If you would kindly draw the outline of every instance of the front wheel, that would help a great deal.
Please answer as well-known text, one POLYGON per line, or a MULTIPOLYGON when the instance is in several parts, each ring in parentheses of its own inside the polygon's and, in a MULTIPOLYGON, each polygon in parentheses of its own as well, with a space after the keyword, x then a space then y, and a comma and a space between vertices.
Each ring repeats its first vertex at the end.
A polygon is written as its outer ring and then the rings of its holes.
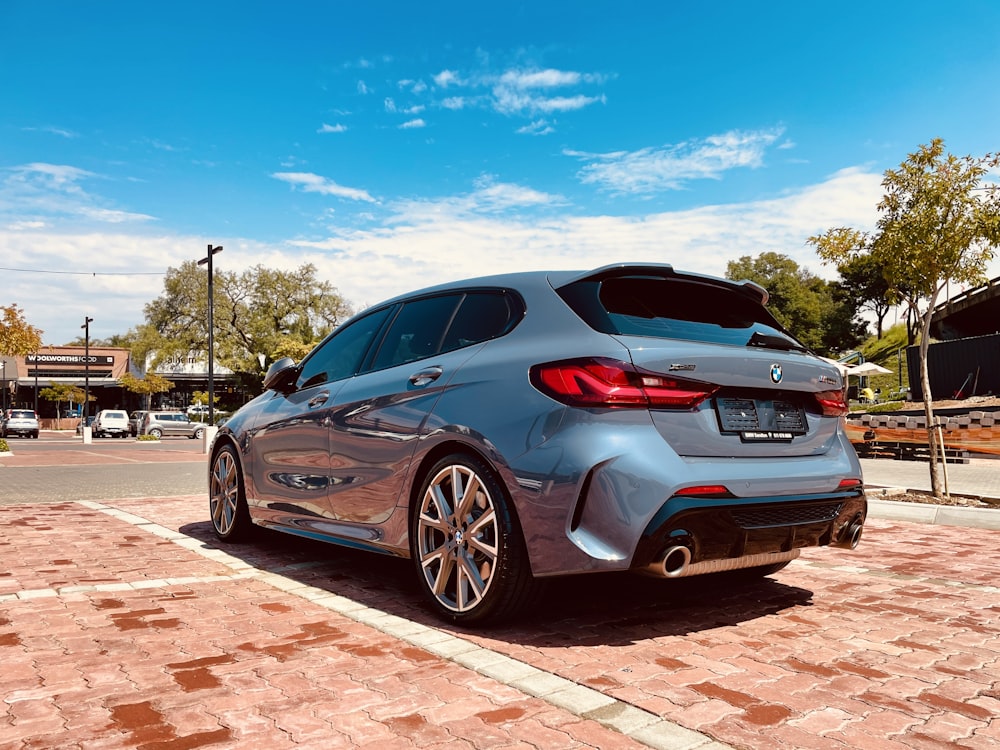
POLYGON ((233 445, 226 445, 214 456, 209 482, 209 491, 210 513, 214 533, 219 539, 229 542, 241 541, 251 537, 253 526, 249 513, 240 465, 233 445))
POLYGON ((440 461, 427 473, 411 517, 410 530, 411 555, 415 564, 422 592, 440 615, 452 621, 464 624, 495 622, 512 617, 528 602, 535 588, 520 528, 506 493, 484 461, 464 454, 454 454, 440 461))

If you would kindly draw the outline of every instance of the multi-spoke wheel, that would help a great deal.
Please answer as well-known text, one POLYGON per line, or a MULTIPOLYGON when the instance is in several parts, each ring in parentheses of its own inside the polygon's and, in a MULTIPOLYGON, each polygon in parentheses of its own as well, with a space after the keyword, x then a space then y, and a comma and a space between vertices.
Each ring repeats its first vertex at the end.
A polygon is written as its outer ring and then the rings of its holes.
POLYGON ((227 541, 237 541, 247 538, 252 530, 252 525, 246 501, 240 466, 234 448, 230 445, 226 445, 214 456, 209 483, 210 513, 214 532, 221 539, 227 541))
POLYGON ((483 462, 467 455, 452 455, 438 462, 426 476, 411 519, 411 549, 423 591, 441 613, 453 620, 469 623, 508 617, 520 608, 532 587, 532 579, 520 532, 503 489, 483 462))

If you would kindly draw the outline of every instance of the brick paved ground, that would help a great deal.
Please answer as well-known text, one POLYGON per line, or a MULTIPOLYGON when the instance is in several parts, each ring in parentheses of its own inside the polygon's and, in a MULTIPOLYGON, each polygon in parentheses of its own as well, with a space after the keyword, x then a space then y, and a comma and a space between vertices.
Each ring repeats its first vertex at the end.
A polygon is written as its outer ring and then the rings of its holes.
POLYGON ((1000 745, 1000 553, 1000 532, 873 520, 858 551, 813 550, 771 579, 726 587, 705 579, 663 581, 617 576, 578 578, 552 587, 543 607, 519 625, 477 634, 441 627, 421 606, 408 562, 270 535, 255 544, 215 548, 201 496, 0 507, 0 748, 409 747, 723 747, 708 738, 740 748, 992 748, 1000 745))

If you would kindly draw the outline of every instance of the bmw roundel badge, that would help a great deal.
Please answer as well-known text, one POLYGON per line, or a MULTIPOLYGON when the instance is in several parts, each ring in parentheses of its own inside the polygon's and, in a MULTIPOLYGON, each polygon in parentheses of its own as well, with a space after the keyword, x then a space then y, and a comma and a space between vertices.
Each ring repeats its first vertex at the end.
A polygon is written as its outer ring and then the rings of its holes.
POLYGON ((771 365, 770 372, 770 378, 773 383, 777 384, 781 382, 782 378, 782 370, 780 364, 775 363, 771 365))

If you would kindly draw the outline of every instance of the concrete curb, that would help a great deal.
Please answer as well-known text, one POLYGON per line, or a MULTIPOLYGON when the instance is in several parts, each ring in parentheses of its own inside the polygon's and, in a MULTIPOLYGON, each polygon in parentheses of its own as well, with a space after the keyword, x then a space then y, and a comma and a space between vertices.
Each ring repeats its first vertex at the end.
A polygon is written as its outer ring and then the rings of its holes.
POLYGON ((975 508, 960 506, 949 506, 874 499, 868 498, 868 517, 881 519, 933 524, 1000 530, 1000 512, 990 508, 975 508))

